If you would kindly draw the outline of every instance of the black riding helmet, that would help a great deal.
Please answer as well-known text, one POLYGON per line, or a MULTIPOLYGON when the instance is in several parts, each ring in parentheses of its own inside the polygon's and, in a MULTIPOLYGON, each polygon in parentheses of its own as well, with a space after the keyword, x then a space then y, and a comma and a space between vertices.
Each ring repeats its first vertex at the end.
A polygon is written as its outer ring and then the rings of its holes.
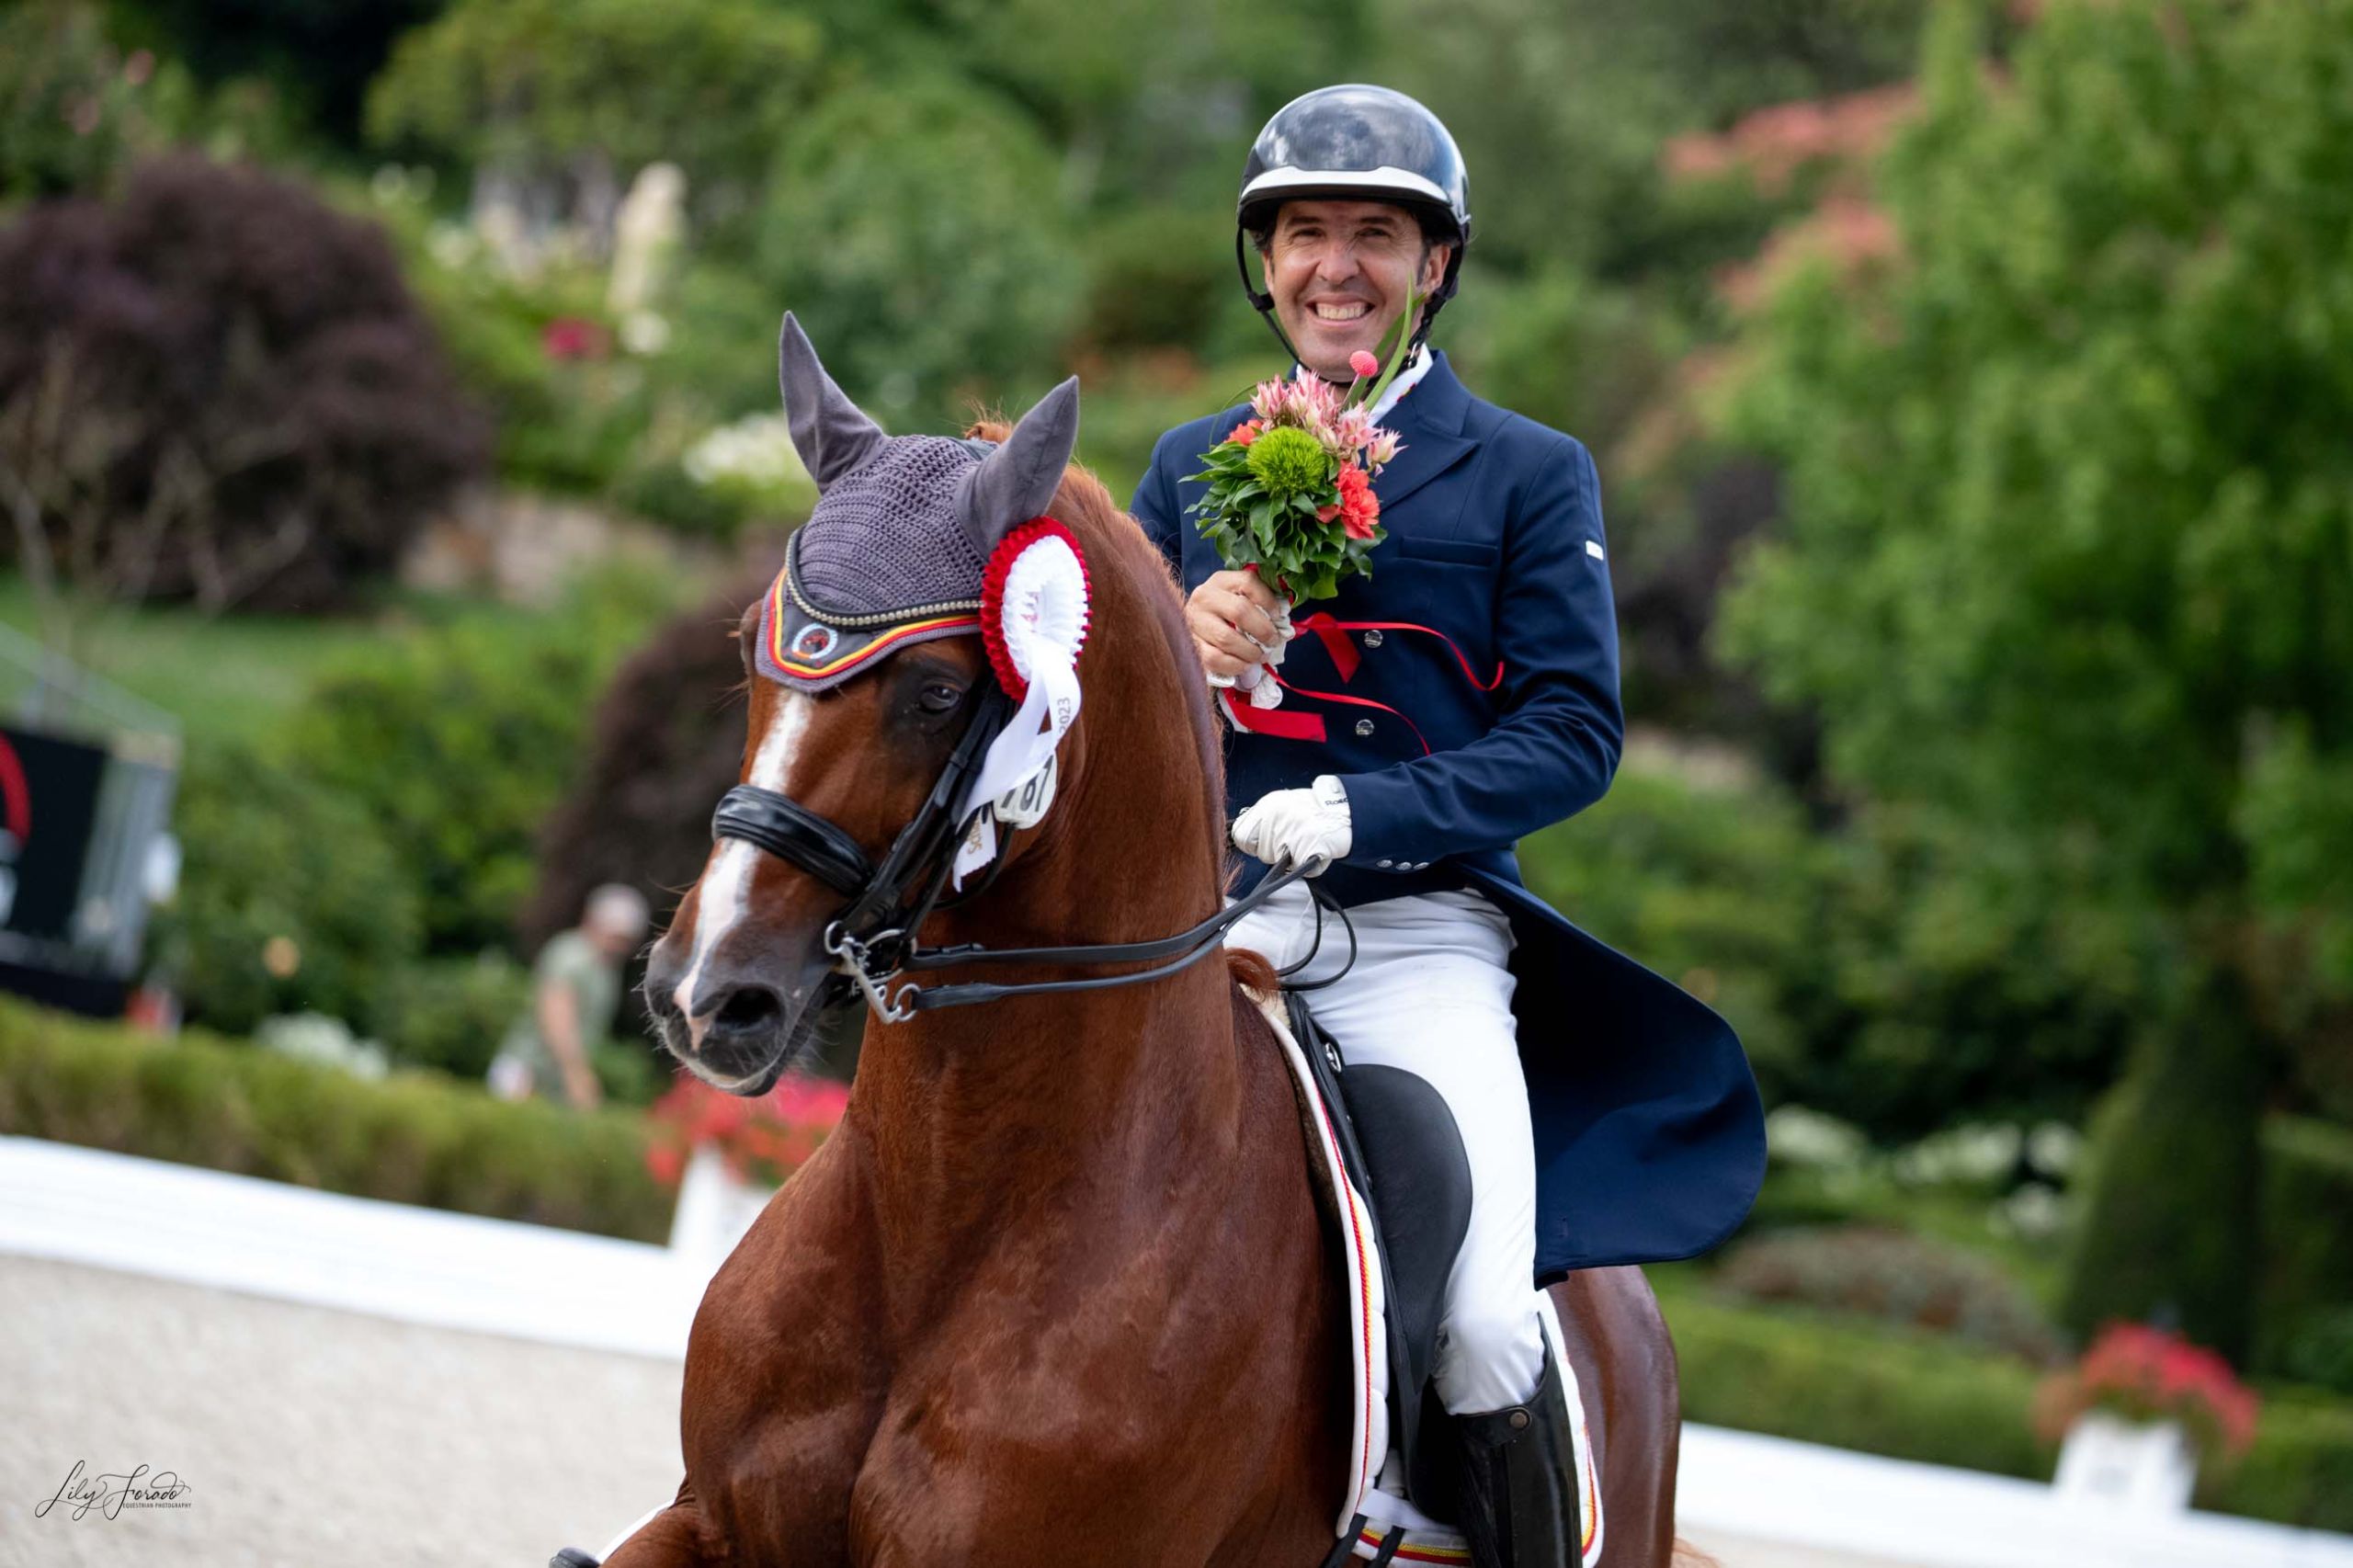
POLYGON ((1419 346, 1442 306, 1454 294, 1472 231, 1464 164, 1451 135, 1431 110, 1400 92, 1370 85, 1340 85, 1311 91, 1280 108, 1259 132, 1245 163, 1237 207, 1236 258, 1245 293, 1288 351, 1292 348, 1274 316, 1272 296, 1255 286, 1248 266, 1245 240, 1270 228, 1281 202, 1295 199, 1347 199, 1392 202, 1414 211, 1430 238, 1453 246, 1446 275, 1427 301, 1413 344, 1419 346))

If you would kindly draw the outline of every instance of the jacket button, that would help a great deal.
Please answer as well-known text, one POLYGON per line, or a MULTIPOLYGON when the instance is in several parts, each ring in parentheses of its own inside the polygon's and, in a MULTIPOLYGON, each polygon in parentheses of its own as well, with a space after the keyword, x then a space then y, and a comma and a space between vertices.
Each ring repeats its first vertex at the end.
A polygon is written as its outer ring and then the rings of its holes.
POLYGON ((1374 722, 1369 718, 1360 718, 1354 725, 1355 733, 1359 737, 1370 737, 1374 733, 1375 728, 1374 722))
POLYGON ((1363 635, 1363 645, 1368 648, 1377 648, 1382 645, 1383 635, 1381 630, 1367 630, 1363 635))
POLYGON ((1386 869, 1394 868, 1394 863, 1392 859, 1383 858, 1376 862, 1378 868, 1386 869))

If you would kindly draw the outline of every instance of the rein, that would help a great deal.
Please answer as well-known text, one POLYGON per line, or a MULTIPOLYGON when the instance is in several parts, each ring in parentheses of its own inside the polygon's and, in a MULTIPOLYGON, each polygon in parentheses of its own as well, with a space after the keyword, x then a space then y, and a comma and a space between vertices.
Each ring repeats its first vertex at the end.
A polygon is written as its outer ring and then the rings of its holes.
POLYGON ((1011 716, 1011 699, 991 686, 924 803, 876 865, 847 830, 780 792, 748 784, 728 790, 713 813, 712 837, 742 840, 813 875, 850 900, 822 938, 837 977, 848 980, 883 1023, 905 1022, 918 1012, 992 1002, 1012 996, 1082 992, 1147 983, 1178 973, 1217 948, 1228 930, 1280 890, 1323 868, 1320 860, 1275 868, 1253 891, 1191 928, 1165 937, 1137 942, 1006 949, 971 944, 925 950, 915 934, 934 910, 952 908, 988 890, 1004 860, 1002 847, 979 888, 942 903, 956 846, 989 803, 960 815, 956 807, 991 743, 1011 716), (904 973, 934 971, 974 963, 1101 965, 1140 962, 1155 965, 1138 971, 1078 979, 1018 983, 892 983, 904 973))

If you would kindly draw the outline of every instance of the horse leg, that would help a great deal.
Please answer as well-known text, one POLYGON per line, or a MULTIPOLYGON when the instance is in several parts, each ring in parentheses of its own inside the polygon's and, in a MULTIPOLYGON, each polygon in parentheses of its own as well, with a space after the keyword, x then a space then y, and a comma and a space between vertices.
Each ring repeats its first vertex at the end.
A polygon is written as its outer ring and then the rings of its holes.
POLYGON ((1569 1357, 1577 1372, 1601 1485, 1606 1561, 1613 1568, 1662 1568, 1706 1562, 1674 1539, 1675 1505, 1679 1438, 1679 1396, 1674 1348, 1654 1296, 1639 1267, 1624 1267, 1575 1271, 1551 1290, 1569 1357))
POLYGON ((687 1483, 682 1483, 676 1501, 647 1518, 602 1562, 581 1552, 569 1563, 561 1553, 550 1568, 715 1568, 726 1556, 722 1544, 716 1542, 687 1483))

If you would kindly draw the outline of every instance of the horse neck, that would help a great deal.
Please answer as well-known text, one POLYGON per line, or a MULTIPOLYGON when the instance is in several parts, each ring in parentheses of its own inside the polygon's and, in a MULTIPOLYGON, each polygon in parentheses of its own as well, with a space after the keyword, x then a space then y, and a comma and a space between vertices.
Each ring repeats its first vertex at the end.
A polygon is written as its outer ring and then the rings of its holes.
MULTIPOLYGON (((1103 991, 1021 997, 925 1014, 898 1026, 869 1023, 851 1118, 871 1147, 886 1224, 921 1231, 995 1231, 1027 1206, 1057 1203, 1074 1183, 1101 1194, 1129 1184, 1164 1186, 1183 1161, 1210 1158, 1232 1137, 1240 1089, 1233 1054, 1230 983, 1222 954, 1211 953, 1175 977, 1103 991)), ((1131 700, 1110 682, 1088 695, 1088 712, 1103 714, 1092 744, 1074 764, 1047 829, 1008 867, 995 889, 926 929, 928 941, 1002 947, 1129 942, 1168 936, 1193 926, 1219 909, 1222 826, 1181 706, 1157 729, 1142 729, 1143 715, 1171 705, 1131 700)), ((1105 970, 978 967, 941 976, 1014 982, 1085 976, 1105 970)))

